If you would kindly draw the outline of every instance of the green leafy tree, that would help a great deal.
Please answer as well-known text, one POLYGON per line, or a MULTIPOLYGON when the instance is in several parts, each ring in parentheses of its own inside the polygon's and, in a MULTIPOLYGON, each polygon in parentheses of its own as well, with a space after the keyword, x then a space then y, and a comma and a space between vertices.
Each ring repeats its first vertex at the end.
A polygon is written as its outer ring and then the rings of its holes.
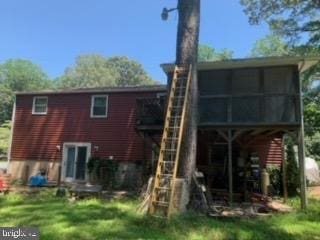
POLYGON ((79 88, 98 87, 121 86, 126 86, 141 85, 152 84, 154 83, 143 69, 142 65, 125 57, 118 57, 106 58, 100 55, 92 54, 94 55, 84 55, 77 57, 75 65, 67 68, 63 76, 56 81, 59 88, 79 88))
POLYGON ((288 192, 289 196, 291 196, 296 195, 297 191, 297 189, 299 186, 299 173, 297 161, 296 156, 294 149, 294 144, 292 139, 290 138, 289 138, 285 140, 286 142, 286 150, 287 160, 286 158, 287 164, 286 163, 287 169, 287 180, 288 192))
POLYGON ((14 92, 6 86, 2 84, 0 84, 0 124, 6 121, 7 120, 11 119, 13 103, 14 101, 14 92))
POLYGON ((12 60, 7 60, 4 64, 0 65, 0 84, 5 86, 9 89, 13 91, 31 91, 44 89, 48 89, 52 87, 52 83, 49 79, 46 73, 37 65, 28 60, 14 59, 12 60))
MULTIPOLYGON (((257 53, 266 53, 268 57, 270 54, 262 50, 267 45, 268 51, 275 50, 271 53, 275 56, 287 55, 288 50, 290 55, 304 56, 320 54, 320 22, 319 18, 320 12, 320 0, 239 0, 244 7, 244 12, 248 15, 250 24, 259 24, 264 21, 270 26, 271 32, 279 37, 271 37, 274 39, 265 39, 266 43, 262 40, 259 41, 259 49, 257 53), (284 43, 291 47, 284 46, 283 43, 284 43), (274 47, 271 43, 277 44, 274 47), (284 41, 280 42, 282 38, 284 41)), ((320 71, 320 64, 318 64, 303 74, 302 76, 304 87, 310 87, 314 74, 320 71)))
POLYGON ((311 136, 306 136, 305 138, 305 142, 306 146, 307 156, 309 156, 313 158, 317 161, 319 162, 320 160, 320 132, 318 131, 311 136))
POLYGON ((320 87, 317 87, 312 89, 306 93, 304 95, 304 117, 305 127, 306 139, 305 137, 306 148, 308 156, 310 156, 320 161, 320 87))
POLYGON ((207 45, 201 44, 203 45, 199 45, 198 54, 198 61, 201 62, 217 61, 222 60, 227 60, 232 58, 233 54, 233 52, 229 50, 225 49, 223 49, 220 51, 219 52, 217 51, 213 48, 207 45))
MULTIPOLYGON (((284 41, 284 39, 279 36, 274 34, 271 34, 257 41, 251 50, 250 57, 261 57, 284 56, 311 56, 320 54, 320 48, 312 46, 303 45, 299 46, 295 46, 289 45, 284 41)), ((313 81, 319 79, 318 74, 320 71, 320 64, 317 64, 301 74, 302 83, 303 91, 306 92, 310 90, 313 85, 313 81)))
POLYGON ((250 56, 253 57, 262 57, 281 56, 292 55, 293 53, 291 48, 289 48, 282 38, 276 35, 271 34, 257 41, 256 42, 253 48, 252 48, 250 56))
POLYGON ((312 157, 320 161, 320 87, 315 87, 317 88, 312 88, 305 92, 303 96, 304 111, 305 136, 306 134, 305 140, 307 155, 312 157))
POLYGON ((306 135, 311 136, 316 132, 314 131, 320 131, 320 87, 317 87, 305 93, 303 97, 304 107, 304 113, 305 127, 306 135))
POLYGON ((85 88, 89 87, 110 86, 116 86, 115 80, 119 77, 116 71, 111 69, 107 63, 107 59, 102 56, 98 55, 83 55, 76 58, 75 65, 67 68, 64 74, 61 78, 57 80, 57 85, 61 88, 85 88))
POLYGON ((141 64, 126 57, 116 56, 117 57, 112 57, 107 59, 107 65, 118 74, 116 80, 115 78, 115 82, 117 86, 123 86, 144 85, 150 85, 155 83, 147 74, 143 68, 141 64))
POLYGON ((0 124, 7 120, 11 119, 13 103, 14 101, 14 92, 25 91, 32 91, 44 89, 48 89, 52 87, 52 83, 49 79, 45 72, 37 65, 28 60, 15 59, 11 60, 7 60, 4 64, 0 65, 0 124))
POLYGON ((297 42, 304 39, 301 37, 304 36, 308 45, 319 46, 320 42, 320 22, 319 18, 320 10, 320 0, 241 0, 241 4, 245 7, 244 11, 249 17, 250 24, 258 24, 262 21, 267 22, 273 31, 284 37, 291 42, 297 42))
MULTIPOLYGON (((7 155, 9 144, 11 129, 11 125, 10 121, 6 121, 0 125, 0 156, 3 155, 7 155)), ((0 159, 1 161, 1 157, 0 159)))

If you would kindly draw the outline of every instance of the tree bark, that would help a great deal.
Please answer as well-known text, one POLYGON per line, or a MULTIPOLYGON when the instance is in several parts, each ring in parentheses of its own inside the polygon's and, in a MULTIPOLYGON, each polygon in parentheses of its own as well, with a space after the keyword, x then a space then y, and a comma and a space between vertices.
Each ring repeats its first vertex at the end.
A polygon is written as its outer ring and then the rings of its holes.
POLYGON ((196 66, 197 62, 199 36, 200 14, 200 0, 178 0, 178 6, 179 18, 177 36, 176 61, 176 65, 193 65, 192 80, 191 78, 189 105, 186 115, 186 131, 183 136, 182 147, 182 151, 180 157, 178 171, 178 176, 184 178, 186 182, 185 188, 188 199, 181 199, 181 203, 183 206, 179 209, 184 209, 190 198, 190 194, 192 175, 195 169, 196 163, 197 130, 198 108, 198 91, 197 70, 196 66))
POLYGON ((198 50, 199 35, 200 15, 200 0, 178 0, 178 8, 179 18, 177 36, 176 60, 176 64, 180 65, 181 64, 194 64, 197 62, 198 50))

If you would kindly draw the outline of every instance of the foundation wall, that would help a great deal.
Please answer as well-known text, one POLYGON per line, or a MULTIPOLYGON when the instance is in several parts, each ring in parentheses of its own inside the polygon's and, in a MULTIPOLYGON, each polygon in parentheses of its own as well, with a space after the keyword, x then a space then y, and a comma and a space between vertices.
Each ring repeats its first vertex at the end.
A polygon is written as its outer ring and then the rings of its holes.
MULTIPOLYGON (((58 181, 58 174, 60 162, 39 161, 33 161, 27 160, 29 161, 10 161, 8 171, 12 175, 12 179, 17 180, 23 180, 24 183, 28 182, 30 177, 36 175, 39 171, 43 169, 48 172, 48 181, 58 181)), ((124 189, 134 189, 140 186, 142 177, 142 168, 141 164, 123 162, 119 162, 119 166, 118 170, 116 174, 116 181, 119 188, 124 189)))
POLYGON ((13 179, 16 180, 21 180, 25 181, 29 179, 32 176, 36 175, 40 170, 45 169, 48 174, 48 180, 51 181, 57 181, 60 162, 39 161, 35 161, 30 160, 26 161, 10 161, 8 168, 8 173, 10 173, 11 174, 13 179))

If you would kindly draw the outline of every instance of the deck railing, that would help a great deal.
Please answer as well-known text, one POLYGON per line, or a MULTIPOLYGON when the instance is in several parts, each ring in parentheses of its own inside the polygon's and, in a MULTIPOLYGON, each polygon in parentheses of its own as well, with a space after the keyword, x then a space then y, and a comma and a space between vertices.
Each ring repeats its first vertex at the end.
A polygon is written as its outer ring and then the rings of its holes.
POLYGON ((140 126, 155 126, 159 125, 159 126, 163 125, 164 121, 165 108, 165 104, 166 104, 163 98, 138 98, 136 102, 137 106, 136 109, 137 125, 140 126))

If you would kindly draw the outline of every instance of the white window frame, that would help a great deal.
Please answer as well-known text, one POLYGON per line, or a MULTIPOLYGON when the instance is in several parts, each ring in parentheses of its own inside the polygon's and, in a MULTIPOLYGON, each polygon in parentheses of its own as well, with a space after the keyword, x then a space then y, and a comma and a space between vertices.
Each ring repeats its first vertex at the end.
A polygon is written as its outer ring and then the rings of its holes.
POLYGON ((93 118, 107 118, 108 114, 108 95, 92 95, 91 98, 91 106, 90 117, 93 118), (94 99, 98 97, 105 97, 106 99, 106 114, 104 115, 94 115, 93 108, 94 110, 94 99))
POLYGON ((34 115, 46 115, 48 111, 48 97, 46 96, 34 96, 33 98, 32 113, 34 115), (35 111, 35 107, 36 99, 45 99, 47 100, 46 107, 46 111, 44 112, 37 112, 35 111))

